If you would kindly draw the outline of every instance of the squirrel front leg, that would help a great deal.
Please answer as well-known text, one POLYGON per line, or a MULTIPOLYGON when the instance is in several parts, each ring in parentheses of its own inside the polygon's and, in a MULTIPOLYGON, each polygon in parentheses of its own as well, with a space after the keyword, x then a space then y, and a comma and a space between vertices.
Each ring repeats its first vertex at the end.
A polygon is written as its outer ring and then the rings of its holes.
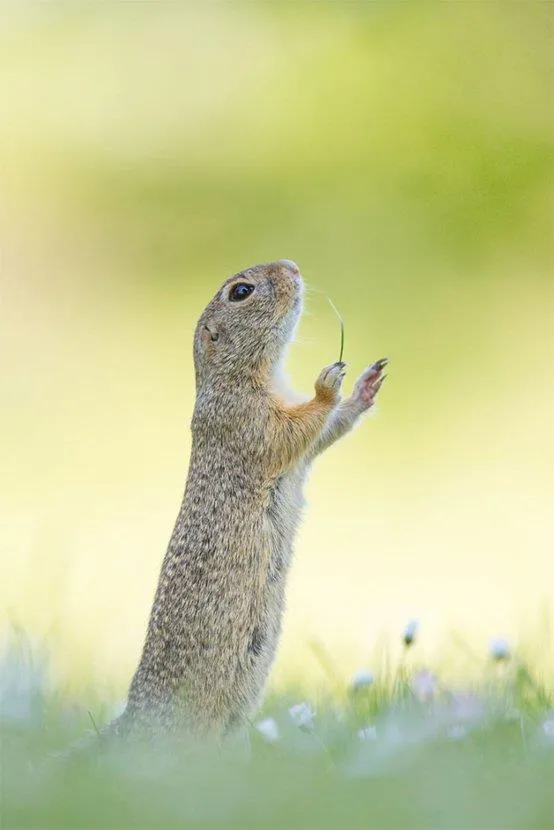
POLYGON ((315 384, 315 396, 311 400, 292 407, 286 407, 274 397, 274 407, 269 427, 271 434, 269 444, 271 456, 271 470, 273 475, 279 475, 291 467, 309 452, 312 445, 318 440, 325 428, 331 413, 335 410, 340 399, 340 389, 345 373, 345 363, 337 362, 322 370, 315 384))
POLYGON ((385 357, 367 368, 357 381, 352 395, 340 403, 310 451, 310 458, 314 458, 351 430, 358 418, 373 406, 377 394, 386 376, 383 373, 388 361, 385 357))

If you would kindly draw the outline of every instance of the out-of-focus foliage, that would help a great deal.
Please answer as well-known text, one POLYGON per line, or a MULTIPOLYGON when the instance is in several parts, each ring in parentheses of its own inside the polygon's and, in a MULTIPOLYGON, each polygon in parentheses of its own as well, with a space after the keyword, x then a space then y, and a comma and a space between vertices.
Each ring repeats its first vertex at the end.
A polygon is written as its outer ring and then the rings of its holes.
POLYGON ((271 696, 245 735, 228 741, 223 747, 196 746, 185 740, 169 746, 156 744, 100 745, 90 722, 100 725, 110 714, 92 689, 86 690, 89 710, 66 695, 44 688, 44 661, 34 666, 21 638, 2 665, 4 701, 2 717, 2 824, 3 828, 158 827, 169 825, 188 826, 292 827, 467 828, 497 827, 526 830, 550 828, 553 808, 554 725, 551 684, 545 688, 517 656, 480 665, 480 684, 473 690, 446 687, 427 670, 418 669, 418 643, 405 649, 401 669, 388 673, 378 666, 374 678, 347 688, 339 676, 332 678, 341 689, 340 701, 321 692, 314 706, 297 687, 271 696))
POLYGON ((296 258, 313 292, 289 365, 296 386, 309 391, 320 368, 337 356, 339 328, 320 291, 330 294, 345 320, 349 381, 369 362, 388 353, 392 367, 375 417, 317 465, 309 491, 310 503, 292 578, 284 648, 276 676, 317 673, 305 645, 310 638, 320 638, 346 669, 375 644, 377 633, 415 613, 423 619, 437 654, 445 630, 455 626, 474 644, 496 633, 521 631, 551 584, 554 391, 552 387, 554 282, 552 278, 553 47, 551 3, 253 3, 16 4, 2 11, 0 38, 3 256, 0 343, 2 357, 1 606, 34 634, 49 634, 58 668, 76 678, 98 677, 123 689, 138 655, 157 572, 183 487, 194 388, 190 355, 193 324, 223 277, 259 260, 296 258))

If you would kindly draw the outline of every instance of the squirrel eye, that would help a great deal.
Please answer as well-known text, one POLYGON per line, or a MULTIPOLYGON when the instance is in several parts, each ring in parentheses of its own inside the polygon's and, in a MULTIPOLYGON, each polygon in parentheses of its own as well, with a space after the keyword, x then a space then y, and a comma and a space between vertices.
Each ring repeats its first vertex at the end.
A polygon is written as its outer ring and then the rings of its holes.
POLYGON ((247 298, 254 290, 255 286, 251 284, 245 283, 237 283, 231 288, 229 295, 229 300, 235 302, 243 300, 247 298))

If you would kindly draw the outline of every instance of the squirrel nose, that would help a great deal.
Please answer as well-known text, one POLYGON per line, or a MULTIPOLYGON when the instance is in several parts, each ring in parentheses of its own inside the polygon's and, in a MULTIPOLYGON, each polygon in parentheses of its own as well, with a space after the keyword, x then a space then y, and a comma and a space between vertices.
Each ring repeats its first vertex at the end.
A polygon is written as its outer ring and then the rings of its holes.
POLYGON ((282 259, 278 261, 278 264, 291 272, 295 276, 299 276, 300 272, 298 265, 292 260, 288 259, 282 259))

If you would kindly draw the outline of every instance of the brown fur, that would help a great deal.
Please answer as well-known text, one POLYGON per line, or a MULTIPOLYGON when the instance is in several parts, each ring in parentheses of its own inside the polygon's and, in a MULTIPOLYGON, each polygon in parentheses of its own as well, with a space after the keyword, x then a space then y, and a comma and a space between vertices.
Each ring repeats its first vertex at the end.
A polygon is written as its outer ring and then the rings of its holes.
POLYGON ((278 645, 284 607, 286 579, 303 502, 302 486, 312 459, 351 428, 361 413, 370 407, 383 378, 384 360, 373 365, 361 377, 351 398, 338 403, 345 365, 338 362, 320 372, 312 400, 295 404, 278 379, 280 363, 301 314, 303 283, 295 264, 285 260, 250 268, 228 279, 202 313, 193 338, 197 393, 192 423, 192 449, 185 493, 161 571, 140 663, 131 684, 126 710, 118 721, 118 732, 170 733, 183 729, 202 736, 219 736, 243 724, 260 700, 278 645), (256 286, 246 300, 230 302, 229 291, 240 281, 256 286))

